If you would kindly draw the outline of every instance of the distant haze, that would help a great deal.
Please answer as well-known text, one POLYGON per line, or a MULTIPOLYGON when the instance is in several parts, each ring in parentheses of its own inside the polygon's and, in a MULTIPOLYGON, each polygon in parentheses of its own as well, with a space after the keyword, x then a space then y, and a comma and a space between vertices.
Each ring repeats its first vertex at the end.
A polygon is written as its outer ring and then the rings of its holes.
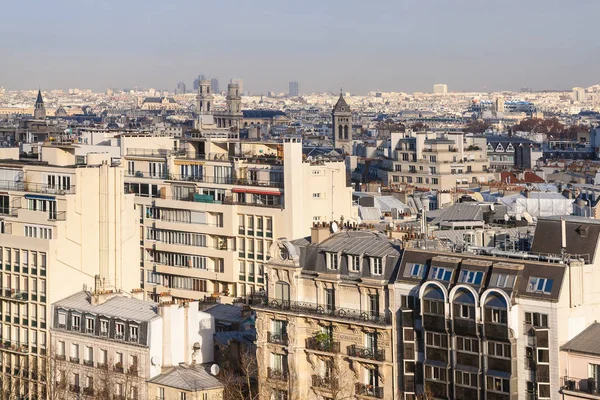
POLYGON ((231 77, 243 78, 244 89, 256 93, 270 91, 287 92, 289 81, 298 80, 301 92, 344 90, 364 94, 370 90, 399 91, 432 91, 433 83, 447 83, 450 91, 484 91, 517 90, 521 87, 540 89, 569 89, 574 86, 588 86, 600 82, 600 32, 597 18, 600 13, 600 0, 436 0, 319 1, 245 0, 234 1, 162 0, 90 0, 30 1, 4 1, 0 26, 0 86, 10 89, 90 88, 97 91, 112 87, 119 88, 141 86, 173 90, 180 80, 191 90, 193 79, 200 73, 220 78, 222 90, 231 77))

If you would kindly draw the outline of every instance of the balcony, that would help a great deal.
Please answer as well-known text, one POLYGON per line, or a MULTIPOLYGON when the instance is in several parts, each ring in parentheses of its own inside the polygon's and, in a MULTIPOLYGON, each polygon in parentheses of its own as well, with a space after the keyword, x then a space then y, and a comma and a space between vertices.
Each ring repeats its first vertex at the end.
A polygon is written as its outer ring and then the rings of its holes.
POLYGON ((323 352, 330 353, 340 353, 340 342, 335 342, 330 338, 323 339, 316 337, 311 338, 306 338, 306 349, 323 352))
POLYGON ((66 188, 61 188, 56 185, 52 185, 44 184, 10 180, 0 180, 0 189, 5 190, 27 192, 35 193, 54 194, 62 195, 63 194, 75 194, 75 186, 71 185, 66 188))
POLYGON ((378 361, 382 362, 385 361, 385 350, 383 349, 360 347, 355 345, 347 346, 347 352, 348 356, 353 357, 371 360, 378 361))
POLYGON ((329 376, 312 375, 312 387, 323 389, 331 389, 337 386, 337 380, 329 376))
POLYGON ((24 354, 28 354, 29 352, 28 344, 15 341, 5 340, 4 340, 0 342, 1 344, 0 350, 4 350, 12 352, 24 354))
POLYGON ((441 315, 423 314, 423 328, 426 330, 431 330, 441 332, 446 332, 446 321, 445 316, 441 315))
POLYGON ((355 388, 356 395, 366 397, 382 399, 384 398, 383 387, 379 387, 371 385, 356 383, 355 388))
POLYGON ((69 386, 69 390, 74 393, 80 393, 80 389, 81 389, 79 385, 70 384, 69 386))
POLYGON ((77 357, 70 357, 70 362, 77 364, 79 364, 80 363, 80 359, 77 357))
POLYGON ((118 363, 114 365, 113 370, 115 372, 120 373, 124 373, 124 368, 122 364, 123 363, 118 363))
POLYGON ((86 396, 94 396, 95 392, 93 388, 91 387, 84 387, 83 390, 83 394, 86 396))
POLYGON ((583 393, 600 397, 600 390, 599 386, 596 381, 592 378, 583 378, 585 379, 570 377, 562 377, 561 380, 562 384, 561 388, 563 392, 572 392, 583 393))
POLYGON ((18 291, 14 289, 6 288, 0 288, 0 298, 10 300, 20 301, 24 302, 28 301, 28 292, 18 291))
POLYGON ((94 364, 93 360, 85 360, 84 358, 83 363, 83 365, 90 367, 93 367, 94 365, 94 364))
POLYGON ((243 186, 252 186, 276 188, 283 188, 283 182, 275 180, 264 180, 228 177, 199 176, 170 174, 167 180, 171 180, 203 183, 228 185, 243 186))
POLYGON ((270 343, 280 345, 288 345, 288 335, 285 333, 267 332, 267 342, 270 343))
POLYGON ((259 296, 255 296, 250 301, 250 305, 256 309, 263 309, 278 310, 300 314, 304 314, 313 315, 322 318, 328 318, 339 319, 367 324, 386 325, 391 325, 391 316, 389 312, 372 312, 346 308, 334 307, 307 302, 289 301, 285 301, 259 296))
POLYGON ((463 336, 477 336, 477 325, 475 320, 469 319, 461 319, 455 318, 453 321, 454 332, 458 335, 463 336))
POLYGON ((508 326, 506 325, 486 322, 484 326, 486 338, 490 339, 503 340, 508 340, 508 326))
POLYGON ((287 381, 288 379, 288 372, 282 369, 278 369, 269 367, 268 369, 267 367, 267 375, 268 379, 270 379, 280 381, 287 381))

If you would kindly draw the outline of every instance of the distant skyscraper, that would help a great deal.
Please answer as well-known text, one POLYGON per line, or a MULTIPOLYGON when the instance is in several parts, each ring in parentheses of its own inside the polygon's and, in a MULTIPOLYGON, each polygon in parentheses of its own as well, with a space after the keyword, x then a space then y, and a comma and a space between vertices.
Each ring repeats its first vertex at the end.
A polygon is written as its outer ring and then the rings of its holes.
POLYGON ((572 90, 572 96, 574 101, 577 102, 581 102, 585 101, 585 89, 580 87, 574 87, 572 90))
POLYGON ((216 78, 212 78, 211 81, 211 91, 214 93, 218 93, 220 92, 219 87, 219 80, 216 78))
POLYGON ((243 80, 239 78, 232 78, 230 81, 231 84, 237 84, 239 88, 239 91, 240 95, 244 93, 243 86, 243 80))
POLYGON ((184 82, 179 82, 175 91, 175 94, 185 94, 186 92, 186 84, 185 86, 184 82))
POLYGON ((298 96, 299 94, 299 85, 297 81, 290 81, 289 84, 289 96, 298 96))
POLYGON ((444 94, 448 92, 448 86, 445 84, 434 84, 433 89, 433 93, 436 94, 444 94))
POLYGON ((197 91, 199 86, 199 82, 206 79, 205 75, 201 73, 201 74, 198 75, 198 78, 193 81, 193 87, 194 91, 197 91))

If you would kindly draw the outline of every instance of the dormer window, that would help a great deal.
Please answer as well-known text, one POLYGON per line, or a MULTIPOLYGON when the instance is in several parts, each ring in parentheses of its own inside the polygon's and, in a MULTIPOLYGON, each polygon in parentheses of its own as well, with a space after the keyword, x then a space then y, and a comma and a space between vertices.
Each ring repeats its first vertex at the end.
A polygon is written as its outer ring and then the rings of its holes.
POLYGON ((425 268, 426 267, 422 264, 415 263, 407 265, 405 276, 415 278, 422 278, 425 268))
POLYGON ((459 279, 460 282, 465 283, 477 285, 480 285, 482 281, 484 273, 481 271, 474 271, 462 270, 459 279))
POLYGON ((81 317, 77 315, 73 315, 72 318, 72 330, 80 330, 81 322, 81 317))
POLYGON ((546 294, 550 294, 552 289, 553 283, 553 279, 533 277, 531 277, 528 284, 527 288, 527 292, 546 294))
POLYGON ((450 280, 452 276, 452 270, 440 267, 433 267, 432 270, 430 278, 442 281, 450 281, 450 280))
POLYGON ((371 260, 372 274, 375 275, 382 275, 383 273, 383 262, 382 258, 376 257, 372 257, 371 260))
POLYGON ((115 335, 117 339, 124 339, 125 327, 123 323, 116 323, 115 326, 115 335))
POLYGON ((338 260, 338 254, 336 253, 327 253, 327 268, 331 270, 338 270, 339 263, 338 260))
POLYGON ((58 327, 61 328, 66 328, 67 314, 63 312, 59 312, 58 315, 58 327))
POLYGON ((132 341, 137 342, 138 340, 139 327, 137 326, 131 325, 129 328, 129 333, 130 341, 132 341))
POLYGON ((348 261, 349 271, 352 272, 359 272, 360 270, 360 256, 356 255, 348 255, 348 261))

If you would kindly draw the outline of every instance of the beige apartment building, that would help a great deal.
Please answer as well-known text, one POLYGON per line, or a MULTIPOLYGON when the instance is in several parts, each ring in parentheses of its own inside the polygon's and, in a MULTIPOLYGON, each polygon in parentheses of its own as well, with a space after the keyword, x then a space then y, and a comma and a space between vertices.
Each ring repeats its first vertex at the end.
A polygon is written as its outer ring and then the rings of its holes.
POLYGON ((351 188, 347 185, 344 161, 340 159, 309 160, 303 157, 301 140, 291 139, 280 142, 242 141, 234 130, 213 128, 190 134, 184 139, 144 136, 122 136, 120 140, 123 163, 126 167, 125 190, 136 195, 140 224, 139 239, 144 289, 155 299, 162 292, 169 292, 177 299, 199 299, 219 297, 226 303, 265 287, 264 263, 270 258, 269 250, 275 239, 281 237, 301 237, 308 234, 313 223, 335 219, 354 220, 356 212, 352 205, 351 188))
POLYGON ((417 132, 407 131, 407 133, 392 133, 391 140, 390 158, 384 160, 384 169, 381 174, 385 182, 391 187, 407 184, 433 190, 447 191, 493 180, 493 173, 488 171, 489 161, 486 150, 486 137, 466 137, 462 132, 451 132, 440 135, 433 132, 417 132))
POLYGON ((367 231, 344 231, 330 235, 330 227, 313 227, 311 237, 290 241, 281 238, 271 247, 272 259, 267 263, 268 279, 265 296, 256 296, 252 303, 257 315, 257 354, 261 399, 338 399, 365 398, 390 399, 396 397, 396 348, 390 302, 394 298, 391 284, 401 255, 399 243, 381 234, 367 231))
POLYGON ((85 285, 93 287, 95 276, 100 275, 105 288, 139 288, 138 251, 137 218, 133 197, 122 193, 124 169, 112 164, 106 155, 98 154, 76 157, 72 143, 53 142, 43 145, 40 160, 19 160, 19 150, 15 148, 0 148, 0 277, 3 286, 0 292, 1 331, 0 361, 2 368, 2 382, 5 398, 17 398, 21 396, 32 398, 45 398, 47 393, 49 345, 50 306, 54 301, 81 290, 85 285))

